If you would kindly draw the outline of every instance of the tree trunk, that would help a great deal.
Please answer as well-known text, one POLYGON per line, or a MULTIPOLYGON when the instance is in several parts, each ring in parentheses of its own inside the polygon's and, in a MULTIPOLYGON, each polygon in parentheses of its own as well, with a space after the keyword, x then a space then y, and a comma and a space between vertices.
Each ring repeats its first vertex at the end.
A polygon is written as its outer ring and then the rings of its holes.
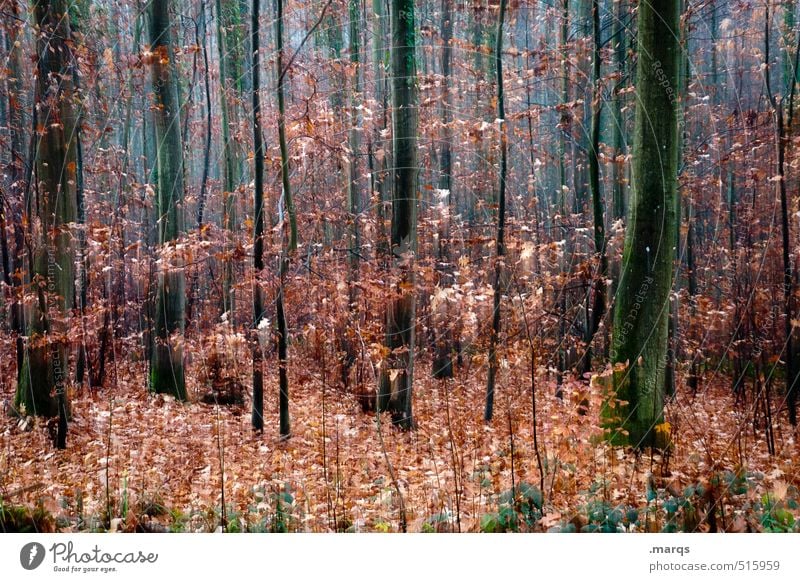
MULTIPOLYGON (((219 51, 221 128, 222 132, 224 223, 225 228, 232 232, 237 228, 236 199, 244 178, 242 165, 244 158, 242 142, 237 136, 240 125, 245 73, 243 67, 245 60, 244 30, 241 20, 240 0, 217 0, 217 43, 219 51)), ((233 311, 235 304, 235 295, 233 290, 234 268, 233 260, 226 256, 224 267, 222 306, 223 312, 229 312, 229 321, 233 321, 233 311)))
POLYGON ((348 263, 348 318, 343 320, 344 328, 339 333, 343 347, 342 378, 345 388, 349 385, 350 373, 357 360, 355 331, 359 322, 358 299, 359 262, 361 252, 360 245, 359 219, 361 203, 359 172, 359 144, 358 129, 360 125, 360 115, 358 111, 361 90, 360 41, 361 15, 359 0, 349 0, 349 56, 353 71, 353 81, 351 89, 348 140, 347 172, 345 174, 350 225, 348 263))
POLYGON ((625 153, 625 117, 623 111, 624 96, 621 92, 626 83, 626 44, 627 40, 626 29, 622 20, 625 16, 626 0, 619 0, 615 5, 614 25, 613 29, 614 59, 619 78, 613 97, 614 112, 613 122, 614 156, 612 183, 613 183, 613 217, 615 221, 624 218, 626 210, 624 181, 625 173, 624 157, 625 153))
POLYGON ((606 310, 606 281, 608 270, 606 253, 604 204, 600 184, 600 173, 599 160, 601 111, 602 107, 600 18, 599 0, 592 0, 593 42, 593 82, 595 89, 592 102, 591 144, 588 152, 589 172, 589 183, 592 199, 595 253, 598 261, 598 271, 595 277, 592 310, 587 326, 588 330, 586 352, 584 358, 584 372, 591 370, 592 349, 591 344, 598 330, 606 310))
POLYGON ((251 26, 252 70, 252 105, 253 115, 252 122, 254 149, 254 191, 253 268, 253 312, 251 345, 252 349, 253 369, 252 411, 251 420, 252 428, 260 433, 263 429, 263 347, 259 337, 259 327, 264 317, 264 300, 260 280, 264 267, 264 150, 261 122, 260 81, 260 45, 259 38, 260 0, 252 0, 251 26))
MULTIPOLYGON (((796 363, 792 321, 794 316, 793 297, 793 276, 791 258, 791 240, 789 222, 789 213, 786 186, 785 154, 786 150, 786 130, 784 118, 784 103, 774 95, 771 86, 770 63, 770 3, 767 1, 765 18, 764 59, 764 76, 767 94, 775 121, 775 136, 777 185, 781 207, 782 252, 783 264, 783 280, 782 287, 783 295, 785 346, 783 359, 786 363, 786 386, 789 420, 793 427, 797 425, 796 407, 798 384, 798 367, 796 363)), ((766 406, 771 405, 767 399, 766 406)))
POLYGON ((497 114, 500 121, 500 171, 498 189, 498 225, 496 237, 496 250, 493 291, 493 311, 492 328, 490 339, 486 399, 485 404, 484 419, 487 423, 492 420, 497 366, 497 347, 501 326, 501 310, 502 284, 505 252, 505 220, 506 200, 505 196, 507 168, 507 121, 505 117, 502 53, 503 30, 506 7, 506 0, 500 0, 495 49, 495 68, 497 83, 497 114))
POLYGON ((25 252, 23 218, 24 201, 26 189, 25 152, 25 117, 24 113, 25 101, 23 80, 22 47, 22 31, 17 20, 19 13, 19 2, 15 0, 9 3, 13 24, 18 32, 12 36, 8 30, 6 36, 9 74, 6 78, 6 94, 8 101, 8 120, 10 135, 10 156, 8 169, 9 187, 6 191, 11 196, 4 201, 3 216, 6 221, 6 227, 13 226, 13 250, 10 254, 8 272, 12 296, 9 319, 11 328, 16 337, 16 362, 18 380, 22 368, 24 349, 24 334, 23 307, 21 299, 22 287, 19 275, 12 277, 11 273, 23 271, 25 252), (6 209, 10 210, 10 220, 6 213, 6 209))
POLYGON ((152 86, 154 97, 154 116, 158 174, 155 210, 158 216, 158 243, 162 252, 171 255, 163 257, 157 275, 157 290, 150 376, 151 388, 154 392, 171 394, 180 400, 186 400, 183 348, 183 337, 185 321, 185 276, 182 258, 172 245, 184 231, 184 164, 180 130, 180 109, 174 53, 174 43, 169 11, 170 0, 153 0, 148 6, 152 60, 152 86))
POLYGON ((391 72, 393 115, 393 145, 394 163, 392 200, 391 253, 396 284, 387 314, 386 335, 387 346, 391 351, 388 382, 382 382, 379 395, 379 406, 388 399, 388 409, 392 412, 393 422, 404 429, 413 429, 412 398, 415 334, 415 276, 414 269, 416 249, 417 207, 417 132, 418 114, 415 46, 416 38, 414 0, 392 0, 390 21, 391 33, 391 72))
POLYGON ((279 261, 279 284, 276 301, 277 343, 279 366, 279 421, 281 439, 290 437, 288 367, 288 330, 285 311, 284 296, 285 280, 290 258, 297 246, 297 229, 291 192, 289 160, 285 126, 285 79, 288 72, 284 67, 284 48, 283 27, 284 21, 283 0, 275 0, 276 14, 275 25, 276 29, 276 62, 279 142, 281 158, 281 172, 283 192, 282 200, 285 205, 289 223, 288 234, 285 222, 280 226, 283 233, 283 247, 279 261))
MULTIPOLYGON (((442 0, 442 21, 441 25, 442 59, 441 64, 443 83, 441 111, 443 131, 439 160, 440 170, 438 184, 441 198, 438 203, 442 206, 439 221, 437 255, 437 265, 438 285, 443 288, 449 287, 454 283, 450 261, 450 252, 451 222, 453 214, 452 171, 452 155, 451 151, 452 131, 450 126, 452 122, 451 84, 453 20, 453 0, 442 0)), ((445 299, 443 308, 434 315, 436 326, 433 345, 434 353, 432 372, 434 379, 453 378, 454 340, 454 327, 450 299, 445 299)))
POLYGON ((386 232, 387 163, 388 151, 380 133, 388 127, 388 80, 385 63, 387 55, 385 46, 386 26, 385 4, 384 0, 372 0, 373 26, 373 32, 375 95, 375 100, 381 108, 381 123, 376 125, 376 129, 370 147, 372 154, 370 158, 372 163, 371 172, 373 186, 371 194, 376 211, 377 233, 376 252, 376 259, 380 265, 384 265, 389 255, 388 246, 389 237, 386 232))
MULTIPOLYGON (((557 353, 557 379, 556 396, 561 398, 563 381, 566 370, 566 336, 567 300, 566 291, 571 247, 569 243, 571 235, 567 227, 567 201, 566 150, 567 134, 569 130, 571 113, 565 111, 561 113, 558 148, 558 155, 559 187, 554 200, 554 207, 558 208, 560 223, 560 230, 559 235, 564 237, 565 244, 560 266, 560 285, 556 290, 557 311, 559 318, 559 339, 557 353)), ((563 0, 559 42, 562 64, 561 103, 565 108, 569 100, 569 80, 570 74, 569 57, 567 48, 569 25, 569 0, 563 0)))
POLYGON ((638 17, 637 109, 636 113, 633 162, 633 189, 624 249, 623 266, 614 317, 612 363, 627 366, 623 377, 615 382, 617 405, 614 411, 619 417, 611 419, 613 425, 624 429, 611 436, 615 442, 627 442, 637 447, 659 445, 654 428, 662 422, 664 398, 664 368, 667 355, 669 296, 673 278, 676 237, 675 227, 678 205, 677 183, 678 111, 679 28, 680 0, 655 0, 639 6, 638 17))
POLYGON ((72 51, 71 34, 67 3, 63 0, 38 2, 34 8, 36 22, 39 27, 36 98, 40 135, 36 149, 36 186, 27 202, 32 224, 27 282, 36 296, 26 314, 28 342, 25 351, 15 402, 18 407, 24 405, 26 413, 51 416, 57 413, 59 417, 57 447, 66 447, 68 347, 69 314, 74 302, 75 282, 74 247, 69 225, 78 219, 77 185, 79 181, 76 130, 77 118, 73 106, 74 97, 73 68, 76 63, 72 51))
POLYGON ((284 23, 283 0, 275 0, 276 19, 275 23, 276 45, 277 98, 278 104, 278 125, 279 143, 281 158, 281 173, 283 192, 283 198, 289 222, 288 251, 293 252, 297 246, 297 226, 289 176, 290 176, 289 159, 285 127, 285 116, 286 76, 289 71, 284 68, 284 35, 283 31, 284 23))

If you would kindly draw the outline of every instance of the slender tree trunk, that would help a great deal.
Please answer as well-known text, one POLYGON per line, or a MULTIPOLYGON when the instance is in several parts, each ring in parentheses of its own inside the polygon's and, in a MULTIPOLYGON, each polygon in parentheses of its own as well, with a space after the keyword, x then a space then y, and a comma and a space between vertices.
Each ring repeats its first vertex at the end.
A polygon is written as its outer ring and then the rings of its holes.
MULTIPOLYGON (((198 234, 202 237, 204 223, 206 216, 206 205, 210 167, 212 140, 212 111, 210 81, 210 72, 207 43, 208 39, 207 28, 206 3, 202 0, 199 9, 199 13, 195 27, 195 43, 200 49, 203 59, 204 94, 205 100, 205 129, 202 172, 198 202, 197 221, 198 234)), ((199 270, 195 268, 191 277, 186 312, 187 326, 201 317, 200 308, 194 311, 199 270)), ((225 314, 225 294, 230 291, 228 278, 223 276, 223 298, 221 310, 225 314)), ((229 267, 230 261, 225 260, 225 267, 229 267)))
POLYGON ((289 159, 285 125, 286 76, 289 71, 284 68, 284 7, 283 0, 275 0, 276 23, 275 21, 276 45, 277 100, 278 104, 278 129, 281 160, 281 173, 284 203, 289 222, 288 250, 291 254, 297 247, 297 226, 289 175, 290 177, 289 159))
POLYGON ((497 347, 501 326, 501 310, 502 284, 505 252, 505 226, 507 159, 507 121, 505 115, 505 103, 502 62, 503 29, 506 9, 506 0, 500 0, 495 48, 495 68, 497 83, 497 114, 500 121, 500 171, 498 189, 498 225, 496 237, 496 250, 493 291, 493 310, 492 329, 490 337, 488 372, 484 419, 487 423, 492 420, 497 366, 497 347))
MULTIPOLYGON (((680 247, 682 218, 681 213, 686 216, 687 229, 686 248, 687 275, 690 293, 688 326, 686 330, 691 330, 695 315, 694 309, 695 303, 694 296, 696 292, 696 274, 694 264, 694 219, 690 196, 684 203, 678 205, 678 215, 674 226, 676 233, 676 274, 670 300, 670 310, 668 328, 668 350, 665 368, 665 396, 673 396, 676 391, 677 369, 678 356, 680 349, 680 306, 681 264, 682 251, 680 247)), ((682 22, 681 36, 684 44, 680 59, 680 95, 686 94, 690 83, 691 67, 689 57, 689 40, 686 32, 689 28, 689 15, 682 22)), ((679 135, 677 171, 680 189, 680 178, 683 166, 684 153, 688 140, 686 125, 687 114, 682 102, 678 114, 682 121, 679 135)), ((693 395, 697 393, 697 354, 691 353, 690 373, 687 379, 687 383, 693 395)), ((681 12, 685 11, 687 4, 686 0, 681 0, 681 12)))
MULTIPOLYGON (((566 283, 571 246, 569 242, 571 235, 567 228, 567 201, 566 150, 567 134, 571 122, 569 117, 570 113, 565 112, 561 114, 558 150, 559 187, 553 205, 559 209, 561 231, 558 236, 563 236, 566 242, 564 249, 560 267, 561 273, 560 281, 562 285, 556 291, 556 299, 558 303, 559 327, 559 343, 557 353, 557 379, 556 396, 561 398, 563 378, 566 371, 566 338, 567 298, 566 283)), ((565 107, 569 100, 569 79, 570 75, 569 58, 567 45, 569 26, 569 0, 563 0, 559 44, 562 62, 561 73, 561 103, 565 107)))
POLYGON ((164 254, 157 275, 157 290, 150 376, 151 388, 154 392, 171 394, 181 401, 186 399, 183 346, 185 319, 185 277, 183 259, 173 244, 184 232, 184 166, 180 127, 180 105, 174 53, 174 43, 169 10, 170 0, 153 0, 148 7, 152 61, 152 86, 154 97, 154 119, 157 150, 157 180, 156 207, 158 231, 158 242, 164 254))
MULTIPOLYGON (((787 121, 784 133, 784 148, 791 148, 793 141, 794 111, 794 101, 800 74, 800 35, 798 33, 794 53, 791 75, 789 82, 789 95, 787 109, 787 121)), ((787 378, 792 379, 787 381, 787 403, 790 421, 794 427, 797 423, 796 411, 798 398, 800 391, 800 367, 796 360, 796 353, 792 351, 791 355, 793 371, 790 371, 787 362, 787 378)), ((794 1, 785 8, 792 13, 790 18, 787 14, 787 19, 791 24, 792 33, 794 26, 794 1)), ((792 297, 790 297, 789 311, 793 313, 792 297)), ((781 182, 785 193, 785 187, 786 175, 781 182)), ((785 225, 788 227, 788 216, 784 215, 786 221, 785 225)), ((786 244, 784 242, 784 261, 786 260, 785 253, 786 244)), ((787 348, 795 346, 794 341, 787 348)), ((788 228, 786 232, 785 238, 788 238, 788 228)), ((784 152, 784 158, 788 153, 784 152)), ((792 288, 790 295, 794 292, 792 288)), ((794 328, 793 324, 789 327, 794 328)))
POLYGON ((678 206, 677 182, 678 128, 678 80, 680 56, 679 36, 680 0, 654 0, 640 5, 638 11, 638 54, 636 86, 638 99, 636 114, 632 197, 624 250, 623 269, 615 306, 612 363, 627 366, 622 378, 615 377, 617 404, 611 424, 624 428, 611 437, 618 442, 628 442, 637 447, 657 445, 655 426, 662 422, 664 398, 664 368, 667 355, 669 296, 673 280, 675 248, 675 224, 678 206))
POLYGON ((279 261, 279 283, 276 301, 277 343, 279 366, 279 414, 281 438, 288 438, 290 434, 288 364, 288 329, 286 319, 284 297, 286 275, 288 270, 290 255, 294 253, 297 246, 297 230, 291 191, 289 160, 285 124, 285 81, 288 71, 284 69, 284 48, 283 27, 284 23, 283 0, 275 0, 276 54, 277 93, 278 109, 278 129, 281 160, 281 172, 283 191, 282 201, 285 205, 289 223, 289 232, 287 236, 285 220, 281 227, 283 234, 283 247, 279 261))
POLYGON ((19 2, 14 0, 9 3, 11 26, 15 26, 16 34, 12 35, 7 29, 6 36, 8 55, 7 66, 9 70, 6 80, 6 94, 8 101, 8 122, 10 134, 10 156, 8 169, 9 187, 6 192, 11 196, 4 200, 3 213, 6 227, 13 226, 13 248, 7 270, 12 298, 9 318, 10 326, 16 337, 16 360, 18 381, 22 369, 24 346, 23 336, 25 336, 22 297, 22 281, 19 275, 11 277, 11 273, 23 271, 26 250, 24 239, 23 217, 24 199, 27 188, 25 162, 25 118, 24 111, 25 103, 22 56, 23 48, 21 28, 17 20, 19 16, 19 2), (10 210, 10 215, 5 213, 10 210))
POLYGON ((591 370, 592 349, 591 344, 596 335, 605 313, 606 305, 606 280, 608 273, 605 234, 605 222, 603 196, 600 190, 600 175, 599 158, 602 100, 601 67, 600 9, 599 0, 592 0, 593 44, 593 82, 595 90, 592 101, 591 143, 588 154, 589 170, 589 183, 592 199, 595 253, 598 261, 598 271, 595 278, 592 310, 588 323, 587 345, 584 360, 584 372, 591 370))
MULTIPOLYGON (((75 283, 77 287, 75 295, 76 305, 82 331, 81 338, 77 350, 75 377, 77 385, 82 385, 86 376, 87 360, 87 354, 85 336, 85 330, 87 303, 88 269, 87 252, 85 195, 83 177, 83 149, 81 135, 81 113, 84 109, 80 94, 80 77, 76 66, 72 70, 73 91, 77 94, 73 105, 77 110, 75 124, 76 160, 76 180, 77 218, 78 228, 77 235, 78 241, 76 266, 78 271, 75 283)), ((88 17, 88 3, 79 3, 76 10, 72 11, 70 15, 71 34, 80 38, 84 36, 81 26, 82 20, 88 17)))
MULTIPOLYGON (((770 69, 770 1, 766 4, 764 46, 764 75, 767 94, 775 121, 775 137, 777 185, 781 206, 782 255, 783 261, 783 280, 782 287, 783 295, 785 346, 783 358, 786 363, 786 386, 789 420, 793 427, 797 424, 796 408, 797 392, 799 380, 795 353, 792 321, 794 316, 793 295, 793 276, 791 258, 791 239, 789 223, 789 214, 786 187, 786 169, 785 165, 786 131, 784 116, 784 103, 772 92, 770 69)), ((769 399, 765 405, 770 406, 769 399)))
MULTIPOLYGON (((442 53, 441 64, 443 83, 441 111, 443 131, 439 160, 440 171, 438 185, 442 210, 439 217, 437 256, 437 267, 438 283, 440 287, 447 288, 453 284, 452 269, 450 258, 451 221, 454 214, 452 184, 452 154, 451 150, 452 134, 451 126, 452 120, 451 85, 453 20, 453 0, 442 0, 442 16, 441 31, 442 53)), ((454 342, 454 324, 449 299, 445 299, 441 311, 434 314, 436 325, 434 331, 434 353, 432 375, 440 379, 453 377, 454 342)))
POLYGON ((792 84, 796 83, 798 79, 798 73, 797 68, 793 61, 793 57, 791 49, 794 45, 795 34, 795 19, 796 4, 795 0, 782 0, 783 8, 783 29, 781 33, 783 94, 787 95, 791 92, 792 84))
POLYGON ((348 263, 348 317, 345 321, 346 328, 340 331, 343 345, 342 378, 344 386, 348 387, 351 369, 357 361, 355 330, 358 326, 359 315, 358 308, 358 287, 361 246, 359 227, 359 219, 361 208, 361 198, 359 174, 359 142, 358 129, 360 125, 360 115, 358 109, 361 91, 360 40, 361 19, 360 0, 349 0, 349 56, 353 71, 353 80, 351 89, 348 140, 349 152, 345 174, 350 225, 348 263))
MULTIPOLYGON (((697 273, 695 257, 695 232, 694 209, 691 204, 691 200, 687 200, 687 217, 688 223, 686 247, 689 302, 689 321, 686 328, 694 333, 692 326, 696 320, 697 296, 697 273)), ((673 342, 671 363, 670 368, 672 372, 670 380, 666 387, 670 394, 674 394, 676 390, 676 366, 679 350, 679 295, 676 288, 673 313, 673 342)), ((691 73, 691 62, 689 58, 690 51, 688 34, 689 24, 687 19, 684 23, 683 37, 685 41, 684 51, 681 60, 684 70, 683 81, 681 88, 682 94, 686 94, 690 85, 691 73)), ((699 353, 693 350, 691 354, 690 373, 686 383, 693 394, 697 394, 699 387, 698 359, 699 353)), ((684 150, 689 139, 689 135, 686 129, 686 111, 682 105, 680 114, 684 121, 680 138, 678 157, 679 173, 684 163, 684 150)), ((680 217, 677 227, 678 252, 680 257, 680 217)), ((714 74, 715 89, 717 87, 716 74, 716 68, 714 74)), ((713 51, 711 55, 715 55, 717 51, 713 51)), ((717 61, 713 61, 715 68, 717 61)), ((680 277, 675 278, 680 282, 680 277)), ((689 4, 685 3, 684 8, 689 4)))
POLYGON ((619 0, 615 5, 613 34, 614 52, 614 61, 619 78, 614 92, 613 101, 614 111, 613 122, 614 158, 612 179, 613 185, 613 220, 619 220, 624 218, 626 213, 624 180, 625 170, 624 158, 625 152, 625 119, 623 111, 624 96, 621 92, 626 83, 626 62, 627 58, 626 51, 627 34, 623 19, 626 15, 626 0, 619 0))
MULTIPOLYGON (((245 89, 244 83, 245 44, 240 5, 240 0, 217 0, 217 42, 219 53, 220 79, 220 104, 222 137, 224 221, 225 228, 233 233, 237 227, 236 202, 238 193, 243 184, 244 176, 242 165, 245 157, 241 141, 237 135, 242 117, 241 103, 245 89)), ((229 322, 234 320, 232 311, 235 306, 235 296, 233 282, 235 265, 231 258, 226 257, 224 266, 222 308, 224 312, 229 312, 229 322)))
POLYGON ((261 122, 260 81, 260 44, 259 40, 260 0, 252 0, 251 29, 252 69, 252 105, 253 115, 252 122, 254 149, 254 189, 253 268, 253 311, 251 344, 252 348, 253 372, 252 410, 251 421, 253 429, 259 432, 263 431, 263 347, 259 337, 259 327, 264 319, 264 299, 260 281, 264 267, 264 150, 261 122))
POLYGON ((373 54, 375 89, 375 100, 379 104, 381 113, 381 122, 377 126, 370 145, 372 166, 371 173, 373 183, 372 194, 376 211, 377 232, 376 253, 376 258, 380 264, 384 264, 389 256, 388 242, 389 237, 386 231, 387 166, 388 148, 381 136, 383 130, 388 129, 388 78, 385 65, 387 54, 385 46, 386 26, 385 0, 372 0, 373 24, 373 54))
POLYGON ((203 164, 198 205, 197 226, 201 231, 204 223, 206 199, 210 166, 212 134, 212 111, 210 81, 210 71, 207 44, 206 6, 204 0, 201 3, 197 29, 197 44, 201 46, 204 70, 204 86, 206 117, 206 121, 203 157, 203 164))

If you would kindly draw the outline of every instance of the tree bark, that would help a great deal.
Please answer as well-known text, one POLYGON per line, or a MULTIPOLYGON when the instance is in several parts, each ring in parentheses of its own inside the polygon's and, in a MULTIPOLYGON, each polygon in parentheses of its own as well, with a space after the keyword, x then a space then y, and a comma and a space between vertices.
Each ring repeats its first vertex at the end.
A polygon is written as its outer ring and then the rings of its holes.
MULTIPOLYGON (((442 12, 441 31, 442 53, 441 65, 443 81, 441 112, 443 132, 439 158, 439 172, 438 186, 441 198, 439 202, 443 207, 439 217, 437 256, 437 267, 438 283, 440 287, 447 288, 453 284, 452 267, 450 263, 450 253, 451 221, 454 214, 452 184, 452 131, 451 127, 452 120, 451 85, 453 21, 453 0, 442 0, 442 12)), ((445 299, 443 308, 434 315, 436 326, 433 344, 434 354, 432 372, 434 379, 453 378, 454 340, 455 333, 449 298, 445 299)))
POLYGON ((279 260, 279 283, 276 301, 277 335, 277 345, 279 365, 279 421, 281 438, 288 438, 290 434, 288 367, 288 328, 286 320, 284 299, 285 279, 288 268, 290 255, 294 252, 297 246, 297 230, 291 191, 289 160, 285 124, 285 76, 288 72, 284 67, 284 48, 283 27, 284 23, 283 0, 275 0, 276 68, 277 80, 278 124, 279 141, 281 160, 281 172, 283 192, 282 201, 285 206, 288 217, 288 232, 285 218, 281 227, 283 234, 283 246, 279 260))
POLYGON ((5 31, 8 51, 8 64, 9 74, 6 79, 6 96, 8 100, 8 121, 10 136, 10 156, 8 169, 9 187, 6 192, 11 196, 4 200, 3 215, 7 227, 13 226, 13 250, 10 254, 7 272, 11 295, 9 324, 16 337, 16 359, 18 380, 22 368, 24 349, 24 329, 22 296, 22 281, 20 275, 24 268, 25 247, 23 221, 24 198, 27 187, 25 160, 25 90, 23 81, 22 46, 22 33, 17 20, 19 13, 19 2, 14 0, 8 4, 12 15, 11 23, 17 30, 16 35, 11 35, 9 30, 5 31))
POLYGON ((31 220, 27 282, 35 298, 26 309, 27 341, 15 402, 18 408, 24 405, 26 413, 50 416, 59 414, 57 448, 66 447, 67 413, 66 383, 69 366, 68 318, 75 300, 75 250, 69 225, 76 222, 78 215, 77 189, 78 185, 77 116, 73 107, 74 95, 73 68, 76 64, 72 50, 70 22, 67 3, 63 0, 38 2, 34 8, 35 20, 41 31, 37 44, 37 75, 36 96, 39 139, 35 149, 36 184, 27 202, 31 220))
POLYGON ((505 112, 502 57, 503 30, 507 0, 500 0, 495 48, 495 67, 497 87, 497 113, 500 124, 500 169, 498 189, 498 224, 496 238, 496 253, 494 271, 493 296, 493 309, 492 328, 490 339, 486 397, 484 415, 484 419, 487 423, 492 420, 497 366, 497 346, 501 329, 501 307, 503 271, 504 266, 505 250, 506 177, 507 173, 507 121, 505 117, 505 112))
MULTIPOLYGON (((794 304, 793 306, 794 284, 791 257, 791 241, 786 183, 785 155, 786 151, 786 130, 784 116, 784 103, 772 92, 770 69, 770 2, 767 1, 765 19, 764 50, 764 76, 766 89, 775 122, 775 137, 777 185, 781 208, 782 255, 783 263, 783 277, 782 288, 783 294, 785 346, 783 359, 786 363, 786 395, 789 419, 792 426, 797 426, 796 406, 798 385, 799 383, 793 333, 794 304)), ((765 404, 769 407, 771 402, 767 399, 765 404)))
POLYGON ((598 269, 595 277, 592 310, 587 324, 588 328, 586 351, 584 358, 584 371, 591 370, 592 342, 598 330, 606 310, 606 280, 608 272, 606 249, 605 221, 603 196, 600 190, 600 170, 599 159, 602 100, 601 69, 601 50, 599 0, 592 0, 593 60, 593 82, 595 90, 592 101, 591 143, 588 151, 589 173, 589 184, 592 201, 595 252, 598 263, 598 269))
POLYGON ((675 224, 678 206, 677 180, 678 114, 679 25, 680 0, 655 0, 640 5, 638 15, 638 54, 636 86, 638 105, 636 109, 633 164, 633 189, 624 249, 623 266, 614 317, 612 363, 628 367, 615 384, 617 404, 612 424, 620 428, 611 438, 618 442, 627 442, 639 448, 658 444, 655 428, 663 419, 665 362, 667 355, 669 296, 673 278, 676 239, 675 224))
POLYGON ((254 148, 254 191, 253 268, 253 311, 251 344, 253 365, 253 385, 251 415, 251 422, 253 429, 260 433, 263 429, 263 348, 259 336, 259 327, 264 317, 264 300, 260 280, 264 267, 264 150, 261 122, 260 81, 260 44, 259 40, 260 0, 252 0, 251 25, 252 70, 252 107, 253 113, 252 124, 254 148))
POLYGON ((154 392, 171 394, 180 400, 186 400, 183 347, 183 338, 185 322, 185 276, 182 258, 172 245, 184 232, 184 164, 180 130, 180 109, 174 53, 174 44, 168 0, 153 0, 148 6, 152 58, 151 79, 154 97, 154 117, 158 173, 156 199, 158 242, 162 251, 174 255, 163 258, 157 274, 157 290, 150 376, 151 388, 154 392))
POLYGON ((413 429, 412 396, 415 341, 415 268, 417 213, 417 135, 418 113, 415 47, 416 43, 414 0, 392 0, 390 20, 391 36, 391 72, 393 115, 393 148, 395 169, 393 175, 391 242, 392 264, 396 281, 393 298, 388 309, 386 329, 387 348, 391 349, 389 379, 379 387, 379 407, 387 400, 395 424, 405 429, 413 429))
MULTIPOLYGON (((224 225, 232 233, 237 227, 236 204, 237 195, 243 182, 244 175, 242 165, 245 158, 241 141, 238 136, 241 117, 241 102, 243 98, 245 73, 242 66, 245 61, 244 29, 241 20, 240 0, 217 0, 217 44, 219 49, 221 126, 222 130, 224 225)), ((234 267, 233 259, 226 257, 224 267, 222 306, 223 312, 230 312, 228 321, 233 321, 233 309, 235 305, 235 294, 233 289, 234 267)))

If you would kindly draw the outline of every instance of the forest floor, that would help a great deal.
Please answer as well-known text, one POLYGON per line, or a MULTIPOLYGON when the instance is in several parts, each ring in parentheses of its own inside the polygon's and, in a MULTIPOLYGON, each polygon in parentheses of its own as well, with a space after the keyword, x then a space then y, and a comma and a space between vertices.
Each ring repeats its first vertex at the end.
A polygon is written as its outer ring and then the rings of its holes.
MULTIPOLYGON (((580 381, 565 382, 563 401, 554 397, 555 383, 539 375, 537 390, 539 459, 545 475, 542 479, 534 446, 531 392, 525 370, 501 370, 493 422, 483 423, 484 375, 468 370, 446 383, 425 378, 415 384, 414 409, 417 429, 406 433, 393 428, 389 418, 362 412, 354 396, 332 389, 323 390, 318 376, 291 373, 292 438, 281 443, 277 433, 277 377, 268 369, 264 435, 253 434, 248 409, 206 405, 196 400, 186 404, 145 392, 142 365, 120 372, 117 388, 74 394, 67 450, 55 451, 43 420, 26 421, 3 414, 0 424, 0 494, 3 504, 42 508, 56 517, 51 526, 63 531, 89 530, 214 531, 221 526, 223 467, 226 529, 233 531, 401 531, 404 517, 408 531, 797 531, 800 520, 800 444, 784 418, 775 427, 776 454, 769 456, 762 423, 753 423, 753 403, 735 406, 728 386, 706 385, 695 398, 680 389, 667 410, 674 446, 667 456, 610 447, 602 440, 598 417, 601 395, 580 381), (582 399, 588 399, 588 414, 583 414, 582 399)), ((13 400, 13 383, 5 380, 3 398, 13 400)))

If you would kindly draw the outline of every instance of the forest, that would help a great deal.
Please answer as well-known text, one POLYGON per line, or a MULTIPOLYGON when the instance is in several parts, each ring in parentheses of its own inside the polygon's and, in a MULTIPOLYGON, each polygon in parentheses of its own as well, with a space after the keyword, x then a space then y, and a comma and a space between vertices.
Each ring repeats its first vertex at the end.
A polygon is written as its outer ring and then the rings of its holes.
POLYGON ((800 364, 800 115, 796 115, 800 57, 800 16, 793 0, 0 0, 0 530, 21 532, 800 532, 800 449, 797 414, 800 364))

